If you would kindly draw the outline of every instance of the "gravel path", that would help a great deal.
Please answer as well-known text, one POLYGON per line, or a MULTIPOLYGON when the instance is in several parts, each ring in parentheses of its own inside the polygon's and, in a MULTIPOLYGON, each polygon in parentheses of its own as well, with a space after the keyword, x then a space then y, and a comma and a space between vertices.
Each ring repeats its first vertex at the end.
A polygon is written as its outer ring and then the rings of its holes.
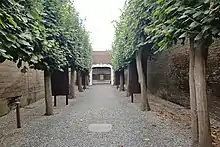
POLYGON ((46 116, 42 116, 44 104, 42 100, 30 106, 22 111, 24 120, 23 125, 21 129, 11 129, 7 130, 8 126, 12 126, 12 119, 13 113, 0 118, 0 136, 0 142, 0 147, 15 147, 117 147, 121 146, 126 147, 189 147, 190 139, 187 131, 178 127, 178 123, 168 119, 162 119, 161 117, 157 116, 155 112, 141 112, 135 104, 131 104, 129 99, 125 97, 113 87, 106 85, 97 85, 91 87, 83 93, 78 94, 77 100, 70 100, 69 105, 65 107, 65 100, 60 98, 58 101, 58 106, 55 110, 55 115, 47 117, 46 116), (90 132, 88 128, 89 124, 112 124, 112 130, 104 133, 90 132))

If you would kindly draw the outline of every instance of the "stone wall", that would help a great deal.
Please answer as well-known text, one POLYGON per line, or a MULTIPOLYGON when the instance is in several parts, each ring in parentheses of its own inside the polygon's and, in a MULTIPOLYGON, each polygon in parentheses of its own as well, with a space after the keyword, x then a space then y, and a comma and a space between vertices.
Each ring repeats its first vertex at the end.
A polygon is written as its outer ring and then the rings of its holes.
MULTIPOLYGON (((151 61, 148 61, 148 90, 152 93, 161 97, 167 100, 169 100, 182 105, 189 108, 189 99, 188 68, 189 63, 188 48, 188 42, 185 46, 179 45, 174 46, 170 49, 157 55, 157 56, 153 57, 151 61)), ((215 41, 211 47, 210 47, 207 66, 207 76, 208 92, 209 96, 218 98, 220 95, 220 41, 215 41)))
POLYGON ((22 95, 21 100, 21 106, 24 106, 34 102, 44 97, 44 88, 43 73, 42 71, 32 70, 31 69, 26 73, 22 73, 21 74, 20 69, 17 68, 15 63, 9 61, 5 61, 5 62, 0 64, 0 116, 1 116, 8 113, 13 107, 12 106, 12 99, 10 98, 20 95, 22 95))

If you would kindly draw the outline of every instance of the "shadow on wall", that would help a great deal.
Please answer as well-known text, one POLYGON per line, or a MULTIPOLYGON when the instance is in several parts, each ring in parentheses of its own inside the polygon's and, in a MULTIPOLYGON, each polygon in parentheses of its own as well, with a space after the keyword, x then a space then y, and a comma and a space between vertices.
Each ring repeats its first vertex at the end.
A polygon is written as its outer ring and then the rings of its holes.
MULTIPOLYGON (((184 46, 179 44, 171 48, 169 51, 163 52, 155 56, 152 60, 148 61, 148 71, 147 75, 148 81, 148 89, 151 93, 160 97, 167 100, 174 102, 183 106, 189 108, 190 103, 189 98, 189 89, 188 72, 189 68, 188 44, 184 46)), ((214 105, 218 108, 220 108, 220 90, 219 92, 220 86, 220 41, 218 40, 210 47, 209 54, 207 64, 208 64, 207 69, 207 86, 209 98, 209 105, 214 105)), ((220 111, 219 114, 215 113, 220 117, 220 111)), ((211 110, 214 106, 210 107, 211 110)))

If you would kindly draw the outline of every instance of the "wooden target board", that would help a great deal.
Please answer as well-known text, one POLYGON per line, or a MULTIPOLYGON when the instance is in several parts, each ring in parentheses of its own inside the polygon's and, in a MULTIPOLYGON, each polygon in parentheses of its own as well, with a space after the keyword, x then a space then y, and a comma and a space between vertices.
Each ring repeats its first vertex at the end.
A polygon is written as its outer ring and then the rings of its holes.
POLYGON ((88 79, 89 73, 87 72, 81 72, 82 80, 82 85, 88 85, 88 79))
POLYGON ((64 95, 69 95, 69 79, 68 68, 66 68, 65 67, 64 72, 58 71, 54 71, 51 76, 51 80, 52 94, 53 96, 64 95))
POLYGON ((141 93, 141 90, 140 85, 138 81, 138 75, 136 63, 136 62, 135 58, 130 64, 129 62, 128 69, 129 75, 128 73, 129 79, 129 87, 128 85, 129 93, 132 94, 141 93))
POLYGON ((120 85, 120 72, 119 71, 115 71, 115 75, 114 73, 115 78, 113 79, 115 79, 114 82, 115 85, 120 85))

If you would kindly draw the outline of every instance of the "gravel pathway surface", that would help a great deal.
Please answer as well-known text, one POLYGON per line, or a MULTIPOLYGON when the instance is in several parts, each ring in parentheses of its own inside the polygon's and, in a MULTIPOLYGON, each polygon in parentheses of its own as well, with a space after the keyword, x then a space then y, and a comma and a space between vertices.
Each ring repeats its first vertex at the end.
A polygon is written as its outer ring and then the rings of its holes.
POLYGON ((69 105, 65 107, 65 99, 59 98, 58 101, 58 107, 55 108, 55 115, 47 117, 42 115, 44 108, 43 100, 29 106, 22 111, 23 124, 21 129, 11 129, 15 126, 12 118, 13 112, 5 117, 0 118, 0 146, 3 147, 190 147, 190 142, 189 133, 179 126, 175 121, 167 119, 162 119, 161 117, 157 116, 155 112, 140 112, 136 104, 131 104, 129 99, 125 97, 113 87, 108 85, 97 85, 91 87, 83 93, 79 93, 76 100, 70 100, 69 105), (112 125, 112 129, 108 132, 91 132, 88 128, 90 124, 108 124, 112 125), (10 129, 7 128, 11 125, 10 129))

